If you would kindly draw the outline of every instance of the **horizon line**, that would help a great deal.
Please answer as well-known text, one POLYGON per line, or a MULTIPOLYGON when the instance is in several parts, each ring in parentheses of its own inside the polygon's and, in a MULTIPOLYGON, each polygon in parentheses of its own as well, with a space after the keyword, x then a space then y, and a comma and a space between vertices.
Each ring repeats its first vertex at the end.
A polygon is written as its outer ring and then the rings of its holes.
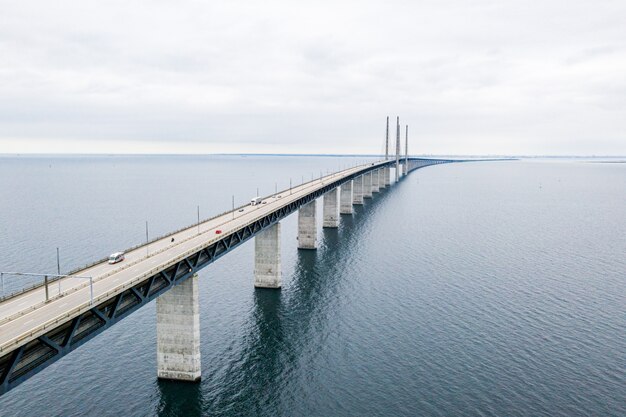
MULTIPOLYGON (((111 156, 305 156, 328 157, 384 157, 384 154, 350 154, 328 153, 193 153, 103 153, 48 153, 20 152, 4 153, 0 152, 0 157, 9 156, 111 156)), ((496 153, 490 154, 424 154, 410 154, 409 157, 506 157, 529 158, 626 158, 626 155, 603 155, 563 154, 500 154, 496 153)), ((395 158, 395 155, 389 155, 390 160, 395 158)), ((400 155, 400 159, 403 159, 404 155, 400 155)))

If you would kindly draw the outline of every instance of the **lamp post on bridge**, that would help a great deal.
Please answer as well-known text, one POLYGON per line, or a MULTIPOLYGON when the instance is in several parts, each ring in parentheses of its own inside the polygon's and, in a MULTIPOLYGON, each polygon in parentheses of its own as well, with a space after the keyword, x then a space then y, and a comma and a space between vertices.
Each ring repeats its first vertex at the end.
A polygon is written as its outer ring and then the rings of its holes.
POLYGON ((45 302, 47 303, 49 300, 49 296, 48 279, 48 275, 44 275, 45 294, 45 302))
POLYGON ((148 222, 147 219, 145 223, 146 229, 145 227, 146 235, 146 255, 148 258, 149 254, 149 233, 148 226, 148 222))
MULTIPOLYGON (((45 303, 49 302, 51 299, 49 290, 50 278, 55 278, 58 280, 62 278, 67 278, 88 279, 90 288, 90 305, 93 305, 93 277, 82 276, 76 275, 46 274, 25 272, 7 271, 0 271, 0 278, 2 290, 2 295, 6 296, 5 292, 4 283, 4 275, 8 275, 38 277, 44 277, 43 283, 45 295, 45 303)), ((57 299, 60 295, 59 293, 57 299)))
MULTIPOLYGON (((57 246, 56 250, 57 260, 57 273, 59 276, 61 275, 60 270, 60 260, 59 249, 57 246)), ((61 293, 61 281, 59 277, 58 282, 58 290, 59 296, 61 293)))

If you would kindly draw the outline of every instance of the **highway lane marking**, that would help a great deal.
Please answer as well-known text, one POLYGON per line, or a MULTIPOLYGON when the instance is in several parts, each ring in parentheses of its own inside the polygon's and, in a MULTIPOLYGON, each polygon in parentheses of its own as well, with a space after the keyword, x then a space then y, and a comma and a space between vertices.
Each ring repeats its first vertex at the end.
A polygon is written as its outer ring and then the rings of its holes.
MULTIPOLYGON (((242 225, 247 224, 254 220, 252 217, 261 213, 268 213, 273 211, 273 206, 278 205, 279 199, 270 200, 266 199, 270 203, 265 206, 258 206, 251 210, 247 207, 246 213, 239 216, 229 227, 231 232, 242 225)), ((317 180, 313 183, 311 183, 295 188, 285 200, 290 202, 294 201, 302 195, 307 193, 309 188, 314 188, 319 187, 320 183, 323 185, 323 181, 317 180)), ((179 243, 185 243, 177 249, 184 251, 188 250, 188 248, 196 246, 197 239, 193 239, 193 229, 196 226, 192 226, 178 236, 190 236, 193 241, 179 243)), ((231 219, 225 222, 223 221, 229 218, 232 214, 230 212, 202 223, 203 226, 216 224, 220 225, 230 223, 231 219)), ((121 272, 125 275, 129 272, 133 274, 142 271, 145 264, 143 261, 138 261, 136 267, 127 269, 125 268, 117 272, 121 272)), ((88 271, 105 270, 102 272, 109 270, 105 265, 95 265, 91 268, 87 268, 88 271)), ((176 255, 177 250, 174 250, 172 255, 163 254, 166 258, 161 261, 152 258, 151 263, 164 262, 168 262, 167 258, 176 255)), ((358 170, 360 168, 354 168, 339 176, 342 178, 358 170)), ((108 281, 109 283, 118 282, 123 278, 119 277, 110 281, 107 279, 101 283, 104 284, 108 281)), ((130 252, 135 255, 143 251, 144 247, 140 247, 130 252)), ((166 243, 168 237, 154 243, 166 243)), ((203 234, 201 239, 204 240, 208 237, 209 242, 212 238, 203 234)), ((125 284, 133 280, 131 277, 125 279, 125 284)), ((82 293, 85 289, 77 290, 82 293)), ((38 308, 31 312, 39 311, 38 308)), ((177 243, 172 249, 179 245, 177 243)), ((290 204, 282 200, 286 204, 290 204)), ((21 305, 26 304, 21 302, 21 305)), ((160 254, 153 254, 156 255, 162 255, 160 254)), ((214 228, 210 230, 216 230, 214 228)))
MULTIPOLYGON (((136 272, 139 270, 143 270, 143 268, 140 269, 141 265, 139 263, 136 267, 132 268, 131 268, 129 272, 136 272)), ((153 259, 152 258, 151 263, 155 263, 162 262, 157 259, 153 259)), ((117 278, 112 281, 114 282, 119 282, 121 278, 117 278)), ((188 247, 190 246, 188 243, 187 245, 183 245, 183 247, 188 247)), ((27 303, 25 302, 23 302, 19 304, 22 305, 27 303)), ((257 209, 261 209, 263 207, 257 207, 257 209)), ((225 217, 227 216, 223 216, 221 217, 225 217)), ((68 304, 64 304, 64 306, 66 305, 68 304)), ((124 272, 122 271, 121 271, 119 272, 124 272)))

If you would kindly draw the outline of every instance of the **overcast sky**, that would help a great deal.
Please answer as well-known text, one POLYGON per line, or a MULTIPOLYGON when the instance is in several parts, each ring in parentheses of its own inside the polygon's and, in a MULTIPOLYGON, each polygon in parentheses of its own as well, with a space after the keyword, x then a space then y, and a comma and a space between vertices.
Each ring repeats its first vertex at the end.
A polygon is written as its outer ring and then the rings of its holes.
POLYGON ((383 149, 386 115, 392 116, 392 135, 395 139, 395 115, 400 116, 401 125, 409 124, 410 153, 441 154, 569 154, 626 155, 626 0, 551 0, 313 1, 100 1, 0 0, 0 153, 95 152, 106 153, 376 153, 383 149))

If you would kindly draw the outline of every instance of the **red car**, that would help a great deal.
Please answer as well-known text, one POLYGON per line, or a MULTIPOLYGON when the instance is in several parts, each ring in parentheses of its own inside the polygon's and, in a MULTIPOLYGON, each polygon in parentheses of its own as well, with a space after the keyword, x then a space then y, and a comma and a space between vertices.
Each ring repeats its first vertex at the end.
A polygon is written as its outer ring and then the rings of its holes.
POLYGON ((222 230, 219 230, 219 229, 215 231, 215 234, 221 234, 222 232, 222 230))

